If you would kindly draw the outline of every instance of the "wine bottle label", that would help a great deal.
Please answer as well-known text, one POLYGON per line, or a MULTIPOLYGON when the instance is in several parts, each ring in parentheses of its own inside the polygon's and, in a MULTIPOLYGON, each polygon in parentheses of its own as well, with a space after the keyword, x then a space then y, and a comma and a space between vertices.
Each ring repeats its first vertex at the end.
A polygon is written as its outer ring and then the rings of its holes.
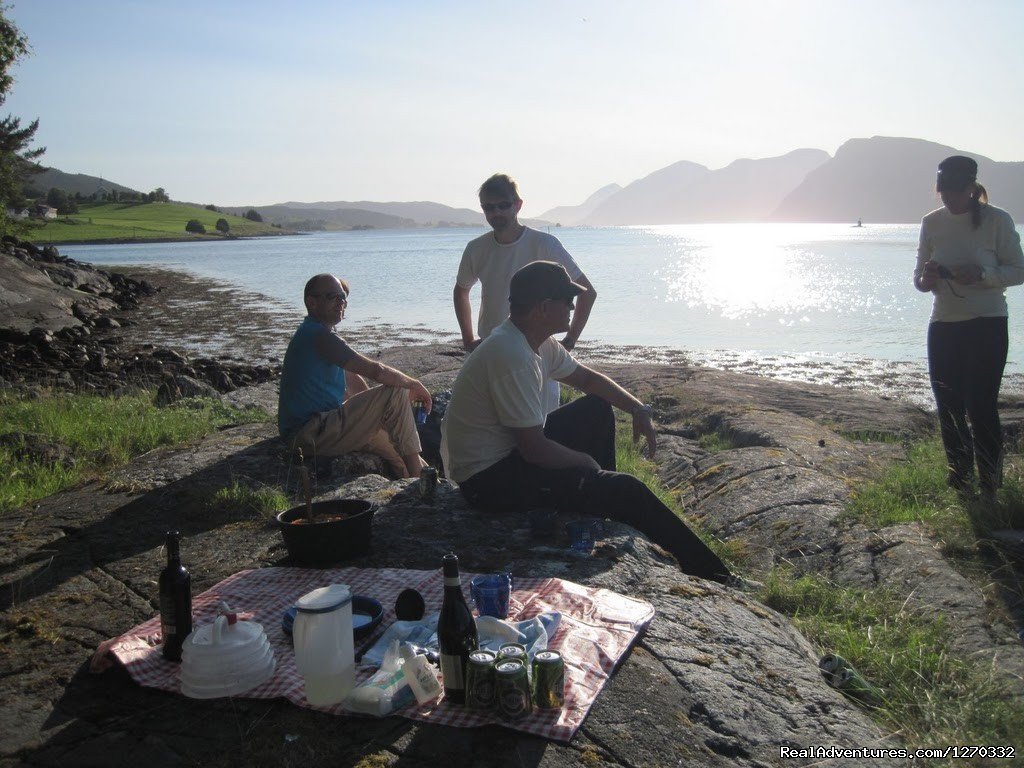
POLYGON ((440 654, 440 661, 441 670, 444 680, 444 687, 448 689, 464 689, 465 685, 463 673, 462 660, 461 656, 455 655, 440 654))
POLYGON ((175 624, 166 622, 161 622, 161 629, 162 637, 166 639, 167 638, 176 635, 176 629, 175 624))
POLYGON ((457 577, 444 577, 444 587, 460 587, 461 585, 460 577, 456 576, 457 577))

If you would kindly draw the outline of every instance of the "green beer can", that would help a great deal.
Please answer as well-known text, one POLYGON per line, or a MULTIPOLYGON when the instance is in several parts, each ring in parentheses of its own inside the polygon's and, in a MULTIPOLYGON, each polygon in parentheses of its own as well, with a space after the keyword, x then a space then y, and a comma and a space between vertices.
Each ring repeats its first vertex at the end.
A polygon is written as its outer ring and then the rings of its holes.
POLYGON ((466 672, 466 706, 471 709, 478 710, 490 710, 495 708, 496 682, 496 674, 494 666, 497 656, 493 651, 482 649, 470 653, 466 672))
POLYGON ((878 688, 867 681, 853 666, 847 659, 835 654, 829 654, 821 658, 819 662, 819 668, 827 683, 832 687, 850 697, 870 706, 879 706, 884 698, 883 692, 878 688))
POLYGON ((526 665, 519 659, 499 658, 494 667, 496 676, 496 697, 498 711, 509 720, 518 720, 532 713, 532 700, 526 665))
POLYGON ((564 704, 564 662, 559 652, 547 650, 536 653, 532 666, 533 678, 533 698, 535 706, 540 709, 561 709, 564 704))
POLYGON ((517 643, 507 643, 499 646, 498 655, 498 659, 510 658, 519 659, 525 663, 528 657, 526 649, 524 645, 517 643))

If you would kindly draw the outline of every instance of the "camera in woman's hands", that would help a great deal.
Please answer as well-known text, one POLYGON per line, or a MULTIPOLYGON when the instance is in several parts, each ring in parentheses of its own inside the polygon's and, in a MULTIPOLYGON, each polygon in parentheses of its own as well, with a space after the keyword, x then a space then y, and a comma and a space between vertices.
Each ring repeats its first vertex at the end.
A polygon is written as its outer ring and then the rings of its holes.
POLYGON ((950 280, 954 279, 953 273, 946 267, 942 265, 937 265, 937 273, 939 277, 943 279, 950 280))

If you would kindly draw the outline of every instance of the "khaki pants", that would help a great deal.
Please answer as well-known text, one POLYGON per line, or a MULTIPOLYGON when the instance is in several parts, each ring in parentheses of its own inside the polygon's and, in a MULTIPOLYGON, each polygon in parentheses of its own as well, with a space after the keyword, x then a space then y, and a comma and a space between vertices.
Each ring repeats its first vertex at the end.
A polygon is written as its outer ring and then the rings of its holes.
POLYGON ((306 456, 313 458, 340 455, 356 451, 363 451, 381 455, 399 478, 407 474, 402 456, 420 452, 421 447, 408 397, 407 390, 384 386, 378 386, 349 397, 340 407, 314 415, 296 434, 292 442, 293 447, 301 448, 306 456))

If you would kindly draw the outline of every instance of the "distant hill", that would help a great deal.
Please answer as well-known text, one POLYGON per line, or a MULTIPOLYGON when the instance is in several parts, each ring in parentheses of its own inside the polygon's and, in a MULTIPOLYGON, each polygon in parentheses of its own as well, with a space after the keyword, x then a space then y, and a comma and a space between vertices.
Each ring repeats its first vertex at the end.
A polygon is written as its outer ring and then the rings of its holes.
MULTIPOLYGON (((355 228, 404 228, 418 226, 416 221, 374 211, 347 208, 335 209, 316 207, 299 204, 289 203, 269 206, 252 206, 266 222, 297 230, 347 230, 355 228)), ((226 207, 222 210, 238 215, 242 215, 251 208, 250 207, 226 207)))
POLYGON ((279 208, 330 210, 358 210, 378 213, 409 220, 420 226, 437 226, 442 224, 486 226, 486 222, 481 211, 463 208, 455 208, 442 204, 426 201, 406 202, 336 201, 334 202, 315 202, 311 203, 287 202, 274 207, 279 208))
POLYGON ((84 196, 88 196, 99 191, 140 192, 105 179, 84 174, 71 174, 52 168, 45 168, 41 173, 30 175, 25 184, 25 196, 30 198, 43 196, 52 188, 62 189, 72 195, 79 193, 84 196))
POLYGON ((685 161, 673 164, 631 184, 607 199, 582 220, 589 225, 665 224, 734 221, 763 221, 777 209, 780 200, 799 185, 810 171, 828 161, 830 155, 819 149, 799 149, 782 156, 758 160, 746 159, 737 160, 724 168, 712 171, 701 165, 685 161))
POLYGON ((574 206, 559 206, 543 213, 539 218, 543 220, 568 226, 574 225, 580 222, 598 206, 610 197, 623 189, 617 182, 605 186, 592 194, 581 204, 574 206))
POLYGON ((979 163, 979 180, 986 188, 992 203, 1009 211, 1017 222, 1024 221, 1024 162, 997 162, 976 153, 918 139, 876 136, 849 140, 838 149, 834 158, 819 149, 799 149, 779 157, 755 160, 738 160, 716 171, 688 161, 680 161, 641 178, 608 197, 577 222, 587 225, 667 224, 711 222, 843 222, 912 223, 941 205, 934 191, 936 166, 943 158, 955 154, 969 155, 979 163))
POLYGON ((902 223, 918 221, 925 213, 941 206, 935 192, 935 176, 938 163, 950 155, 961 154, 973 157, 979 164, 979 180, 986 188, 992 203, 1009 211, 1017 223, 1024 221, 1024 162, 997 162, 972 152, 918 139, 876 136, 848 141, 837 150, 835 157, 811 171, 800 185, 782 199, 769 218, 778 221, 809 222, 830 222, 853 221, 902 223))
POLYGON ((226 238, 216 228, 216 221, 222 218, 229 223, 229 236, 242 237, 287 235, 296 233, 267 223, 253 222, 246 219, 192 205, 174 202, 142 203, 123 203, 82 204, 78 213, 43 222, 33 222, 29 238, 39 243, 98 242, 124 242, 154 240, 177 240, 188 241, 226 238), (206 228, 206 235, 188 233, 185 229, 186 223, 194 218, 206 228))

